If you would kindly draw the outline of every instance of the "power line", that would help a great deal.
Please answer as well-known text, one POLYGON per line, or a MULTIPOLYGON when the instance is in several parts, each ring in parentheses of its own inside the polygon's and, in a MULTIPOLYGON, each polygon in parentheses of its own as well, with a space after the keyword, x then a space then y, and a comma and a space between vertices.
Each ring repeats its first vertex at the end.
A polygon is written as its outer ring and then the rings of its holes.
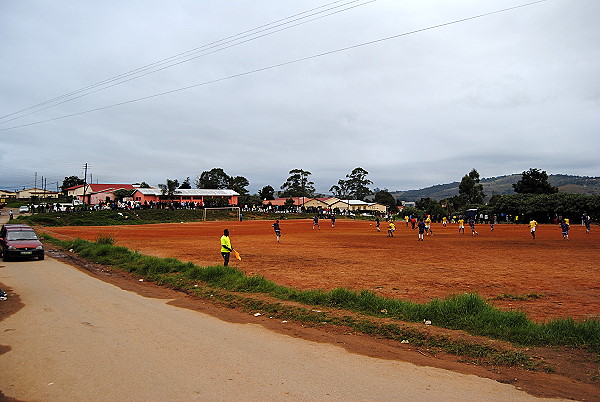
POLYGON ((80 112, 25 124, 6 128, 1 128, 0 131, 5 131, 49 122, 68 118, 125 105, 183 91, 220 82, 253 74, 285 66, 322 57, 347 51, 370 45, 372 45, 386 41, 431 30, 461 23, 529 6, 549 1, 550 0, 540 0, 528 3, 473 16, 460 19, 419 29, 366 42, 297 59, 268 66, 220 78, 199 83, 180 88, 138 98, 110 105, 95 108, 80 112))
POLYGON ((342 9, 336 11, 335 9, 365 0, 354 0, 323 10, 309 14, 316 10, 321 9, 346 0, 340 0, 281 19, 204 45, 155 62, 150 64, 93 84, 78 90, 68 93, 1 117, 0 120, 4 120, 1 124, 16 120, 21 118, 71 101, 142 77, 160 71, 236 46, 301 25, 355 8, 371 3, 377 0, 371 0, 342 9), (294 24, 291 23, 333 10, 333 12, 294 24), (207 52, 202 54, 175 62, 173 61, 201 52, 207 52), (279 27, 284 27, 271 32, 268 31, 279 27), (89 91, 98 87, 103 87, 93 91, 89 91), (74 96, 83 92, 88 92, 78 96, 74 96), (56 102, 65 98, 70 98, 60 102, 56 102), (23 113, 33 109, 38 109, 27 113, 23 113), (218 48, 219 49, 208 52, 208 50, 218 48), (284 23, 279 23, 287 20, 292 20, 284 23), (235 43, 228 46, 223 46, 230 43, 235 43), (17 116, 10 119, 6 119, 12 116, 17 116), (239 40, 250 37, 250 39, 239 40), (304 14, 308 15, 297 17, 304 14), (257 34, 268 32, 261 35, 257 34), (42 107, 49 104, 50 106, 42 107))

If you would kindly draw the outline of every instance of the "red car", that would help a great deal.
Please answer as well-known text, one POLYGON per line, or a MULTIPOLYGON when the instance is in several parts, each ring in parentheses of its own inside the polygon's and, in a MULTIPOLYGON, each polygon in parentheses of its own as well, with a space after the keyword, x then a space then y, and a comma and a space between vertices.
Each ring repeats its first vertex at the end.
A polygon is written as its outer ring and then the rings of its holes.
POLYGON ((30 226, 21 224, 5 224, 0 231, 0 251, 4 261, 8 261, 12 257, 36 257, 40 260, 44 260, 44 248, 37 235, 33 229, 30 226))

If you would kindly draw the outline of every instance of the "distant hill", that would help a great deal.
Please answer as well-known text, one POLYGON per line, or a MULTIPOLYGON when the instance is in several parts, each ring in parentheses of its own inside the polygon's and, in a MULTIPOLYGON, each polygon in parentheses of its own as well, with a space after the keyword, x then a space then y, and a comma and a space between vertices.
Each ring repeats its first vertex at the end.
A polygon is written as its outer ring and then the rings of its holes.
MULTIPOLYGON (((577 176, 556 174, 549 176, 548 181, 550 184, 559 188, 559 192, 592 195, 600 195, 600 177, 593 177, 577 176)), ((398 191, 390 193, 396 198, 405 201, 416 201, 422 198, 427 197, 437 200, 451 197, 459 193, 458 189, 460 182, 452 182, 452 183, 436 185, 418 190, 398 191)), ((517 183, 521 178, 522 174, 512 174, 514 175, 501 176, 481 179, 480 183, 483 185, 483 190, 487 198, 497 194, 514 194, 512 184, 517 183)))

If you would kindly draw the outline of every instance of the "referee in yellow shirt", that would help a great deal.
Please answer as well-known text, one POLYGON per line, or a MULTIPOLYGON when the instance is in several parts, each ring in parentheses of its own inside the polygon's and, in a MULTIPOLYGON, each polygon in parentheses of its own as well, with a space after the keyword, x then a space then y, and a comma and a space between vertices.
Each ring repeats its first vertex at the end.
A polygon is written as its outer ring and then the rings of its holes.
POLYGON ((229 261, 230 257, 230 253, 234 250, 231 245, 231 242, 229 237, 229 233, 228 229, 224 229, 224 233, 220 240, 221 246, 221 253, 224 260, 224 266, 228 266, 229 261))

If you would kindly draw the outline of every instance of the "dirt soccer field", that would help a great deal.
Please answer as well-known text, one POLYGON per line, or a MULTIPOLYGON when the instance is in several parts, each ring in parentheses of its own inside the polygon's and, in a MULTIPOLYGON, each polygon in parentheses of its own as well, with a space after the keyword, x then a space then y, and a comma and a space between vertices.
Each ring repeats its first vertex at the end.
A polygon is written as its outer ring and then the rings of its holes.
POLYGON ((47 228, 46 231, 58 238, 75 237, 95 241, 100 234, 113 236, 117 244, 151 255, 175 258, 203 265, 217 265, 222 263, 219 240, 224 228, 230 229, 232 245, 242 256, 242 261, 233 259, 230 264, 250 274, 259 274, 279 284, 301 289, 330 289, 341 287, 357 290, 368 289, 385 296, 423 302, 463 292, 477 292, 500 308, 522 310, 535 321, 568 316, 576 318, 600 317, 600 230, 593 228, 589 235, 581 225, 572 224, 569 241, 563 240, 559 226, 542 225, 538 228, 536 240, 532 239, 526 225, 497 225, 492 233, 488 225, 476 225, 479 236, 472 236, 467 225, 464 234, 458 234, 458 225, 450 223, 446 229, 440 224, 432 224, 433 236, 426 236, 423 242, 417 242, 417 231, 406 227, 404 222, 399 222, 394 237, 387 237, 387 223, 382 222, 381 231, 377 233, 374 222, 338 220, 333 228, 329 220, 320 220, 321 228, 313 230, 310 220, 281 220, 282 235, 281 243, 277 243, 272 226, 273 221, 211 222, 133 226, 47 228))

